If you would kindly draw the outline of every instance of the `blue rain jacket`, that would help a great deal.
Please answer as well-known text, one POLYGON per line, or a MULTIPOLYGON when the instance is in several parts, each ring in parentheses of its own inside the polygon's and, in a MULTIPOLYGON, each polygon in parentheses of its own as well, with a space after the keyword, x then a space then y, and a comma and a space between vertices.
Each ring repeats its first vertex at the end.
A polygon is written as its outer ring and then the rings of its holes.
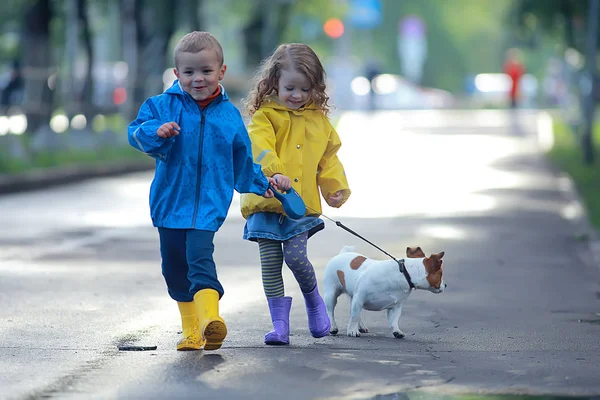
POLYGON ((239 111, 229 100, 223 86, 220 95, 202 110, 191 96, 183 91, 177 81, 163 93, 149 98, 141 106, 136 120, 128 125, 128 142, 135 148, 156 159, 156 169, 150 192, 150 208, 153 226, 176 229, 196 229, 216 232, 224 221, 231 203, 234 189, 241 193, 253 193, 261 196, 267 191, 268 182, 261 170, 261 166, 253 162, 250 140, 239 111), (156 133, 158 128, 166 122, 176 122, 181 128, 179 135, 172 138, 159 138, 156 133))

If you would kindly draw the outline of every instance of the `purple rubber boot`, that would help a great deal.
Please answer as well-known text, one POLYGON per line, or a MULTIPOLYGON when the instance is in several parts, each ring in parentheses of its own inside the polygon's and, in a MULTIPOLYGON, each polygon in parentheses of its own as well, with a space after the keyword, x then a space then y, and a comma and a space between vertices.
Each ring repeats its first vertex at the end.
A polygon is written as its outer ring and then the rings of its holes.
POLYGON ((265 335, 264 343, 268 345, 289 345, 289 316, 291 307, 292 299, 291 297, 273 297, 267 299, 274 329, 265 335))
POLYGON ((318 287, 315 285, 314 291, 307 293, 303 293, 304 297, 308 319, 309 329, 313 337, 318 338, 326 336, 329 334, 330 326, 330 322, 327 313, 325 304, 318 291, 318 287))

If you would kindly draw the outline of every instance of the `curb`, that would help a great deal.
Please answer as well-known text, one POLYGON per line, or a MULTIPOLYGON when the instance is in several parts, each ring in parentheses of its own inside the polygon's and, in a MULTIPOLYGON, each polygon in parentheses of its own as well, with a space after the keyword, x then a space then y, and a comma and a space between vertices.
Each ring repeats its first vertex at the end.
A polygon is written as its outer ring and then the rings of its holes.
POLYGON ((114 164, 98 165, 78 165, 66 167, 59 167, 44 169, 40 169, 28 172, 12 175, 6 174, 4 175, 0 174, 0 194, 6 194, 17 193, 36 190, 69 183, 73 183, 96 177, 104 177, 113 176, 135 172, 148 171, 154 169, 154 162, 145 161, 127 162, 123 162, 114 164))
MULTIPOLYGON (((589 213, 579 189, 570 175, 565 172, 553 163, 548 155, 548 151, 540 147, 539 120, 539 113, 538 115, 538 127, 535 140, 539 150, 544 159, 544 161, 554 176, 557 182, 561 187, 564 198, 570 203, 568 207, 573 215, 571 218, 565 216, 563 211, 563 217, 571 222, 575 228, 575 232, 577 241, 581 242, 586 253, 585 255, 579 255, 580 261, 590 265, 598 271, 600 271, 600 233, 592 224, 590 218, 589 213)), ((555 114, 547 112, 553 120, 555 118, 555 114)), ((553 130, 551 135, 554 136, 553 130)))
POLYGON ((568 183, 569 188, 566 192, 567 199, 576 207, 579 216, 574 220, 572 221, 575 225, 579 235, 581 235, 585 246, 589 252, 589 260, 587 257, 583 257, 582 261, 592 264, 600 272, 600 236, 598 231, 592 226, 587 209, 580 194, 579 190, 571 177, 567 174, 563 172, 559 172, 558 177, 568 183))

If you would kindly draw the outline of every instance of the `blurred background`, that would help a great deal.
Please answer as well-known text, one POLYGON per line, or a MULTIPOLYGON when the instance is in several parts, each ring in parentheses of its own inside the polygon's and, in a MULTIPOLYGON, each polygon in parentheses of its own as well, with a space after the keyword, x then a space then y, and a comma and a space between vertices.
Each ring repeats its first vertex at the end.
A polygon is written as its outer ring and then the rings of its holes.
MULTIPOLYGON (((0 0, 0 227, 0 393, 25 399, 68 398, 187 398, 282 398, 286 390, 293 398, 387 398, 426 398, 418 395, 383 395, 412 388, 439 389, 440 393, 540 393, 566 396, 600 394, 600 285, 600 174, 595 155, 600 149, 598 62, 600 0, 0 0), (402 343, 391 338, 384 316, 365 314, 371 337, 347 340, 341 335, 316 342, 308 333, 301 293, 286 267, 286 293, 297 298, 292 308, 293 346, 278 355, 260 344, 270 320, 263 293, 256 244, 242 240, 243 225, 238 194, 231 203, 228 218, 215 239, 215 259, 227 294, 219 306, 231 328, 223 354, 182 357, 173 350, 180 324, 175 304, 168 298, 160 271, 158 236, 149 219, 148 194, 155 161, 127 144, 127 126, 147 97, 159 94, 174 81, 172 51, 178 40, 190 30, 210 30, 222 43, 227 71, 223 84, 238 107, 259 64, 281 42, 305 42, 314 48, 327 69, 332 121, 343 143, 339 153, 353 193, 345 207, 322 210, 391 254, 404 255, 407 246, 421 246, 427 253, 445 251, 447 294, 414 293, 402 312, 408 336, 402 343), (158 351, 119 353, 117 345, 158 345, 158 351), (120 176, 65 185, 47 186, 111 174, 120 176)), ((328 227, 311 244, 311 261, 319 273, 341 246, 352 244, 367 257, 385 259, 384 253, 326 221, 328 227)), ((338 324, 344 324, 350 306, 342 297, 338 324)))
MULTIPOLYGON (((249 89, 247 85, 259 62, 281 42, 303 42, 312 46, 321 58, 328 72, 330 95, 337 111, 360 109, 382 110, 399 109, 551 109, 561 118, 560 124, 590 140, 598 82, 597 76, 598 16, 596 0, 173 0, 5 0, 0 3, 0 173, 14 173, 29 169, 71 163, 139 157, 126 143, 126 124, 134 118, 143 99, 159 93, 174 80, 172 50, 179 37, 192 30, 210 30, 222 43, 228 68, 224 84, 237 105, 249 89)), ((585 159, 591 162, 593 155, 591 149, 585 159)))

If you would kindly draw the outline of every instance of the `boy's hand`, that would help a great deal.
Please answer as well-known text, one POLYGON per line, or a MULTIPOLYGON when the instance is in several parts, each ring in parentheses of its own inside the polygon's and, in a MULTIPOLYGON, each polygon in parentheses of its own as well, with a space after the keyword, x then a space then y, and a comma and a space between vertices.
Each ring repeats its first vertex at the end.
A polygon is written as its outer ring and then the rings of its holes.
POLYGON ((288 177, 284 175, 280 174, 275 174, 274 173, 273 178, 277 183, 277 188, 283 191, 289 190, 291 187, 291 179, 288 177))
POLYGON ((332 207, 335 207, 339 205, 343 199, 343 195, 342 191, 337 191, 336 193, 332 195, 327 197, 326 200, 327 204, 332 207))
MULTIPOLYGON (((274 193, 273 192, 269 187, 266 192, 263 196, 265 198, 272 198, 274 197, 274 193)), ((277 183, 273 178, 269 177, 267 177, 267 179, 270 185, 271 185, 275 188, 277 188, 277 183)))
POLYGON ((174 122, 169 122, 160 126, 157 131, 157 136, 161 137, 162 138, 170 138, 175 136, 179 134, 180 128, 178 124, 174 122))

